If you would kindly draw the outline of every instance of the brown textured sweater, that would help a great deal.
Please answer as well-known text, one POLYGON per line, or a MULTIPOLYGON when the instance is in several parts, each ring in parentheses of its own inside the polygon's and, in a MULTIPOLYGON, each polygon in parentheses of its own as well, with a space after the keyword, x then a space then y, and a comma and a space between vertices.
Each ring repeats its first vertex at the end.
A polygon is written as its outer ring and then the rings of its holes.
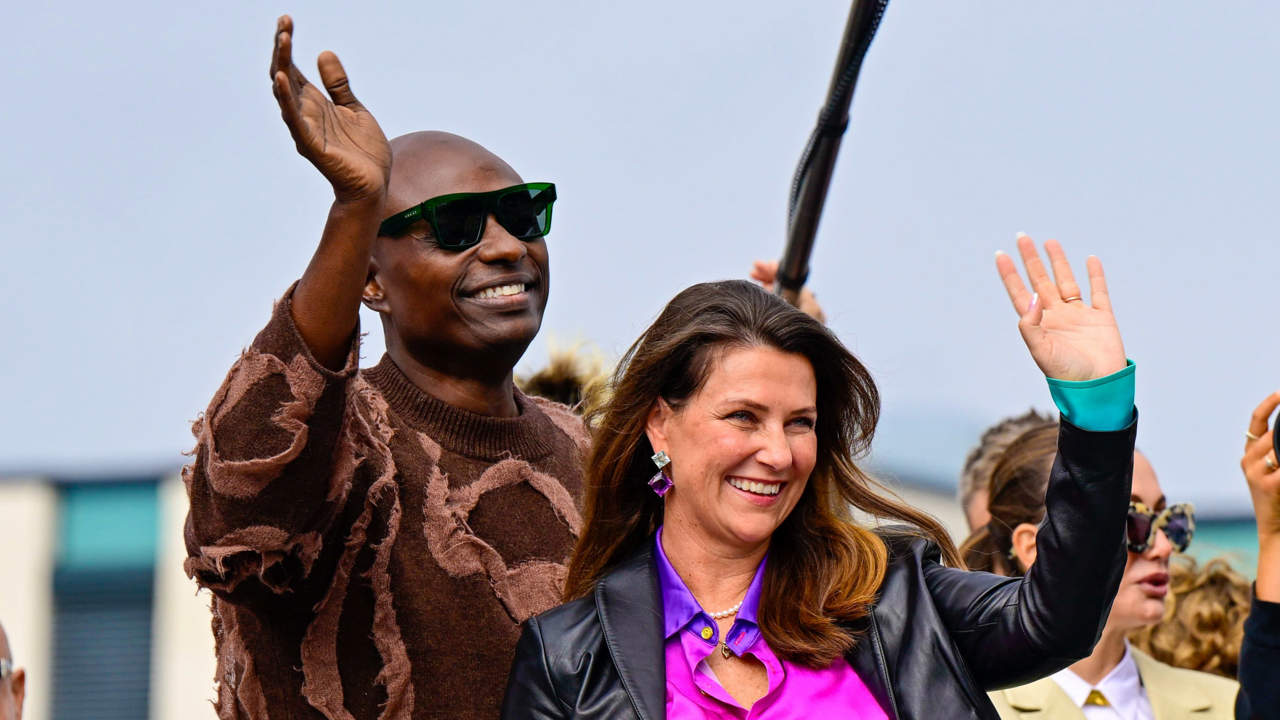
POLYGON ((447 405, 416 388, 386 356, 374 369, 358 370, 358 342, 354 341, 344 370, 333 373, 314 360, 292 324, 287 293, 266 327, 233 367, 195 427, 195 461, 183 470, 191 506, 186 525, 187 573, 213 592, 213 627, 217 649, 218 717, 264 719, 497 718, 521 621, 559 603, 567 556, 580 531, 581 463, 588 439, 580 419, 563 406, 517 394, 520 416, 507 419, 476 415, 447 405))

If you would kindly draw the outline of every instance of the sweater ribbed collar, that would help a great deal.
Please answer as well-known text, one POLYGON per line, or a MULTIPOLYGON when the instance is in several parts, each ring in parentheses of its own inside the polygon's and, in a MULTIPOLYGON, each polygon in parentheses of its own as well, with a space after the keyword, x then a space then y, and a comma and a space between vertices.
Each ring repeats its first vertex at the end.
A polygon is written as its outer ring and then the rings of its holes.
POLYGON ((510 418, 496 417, 477 414, 448 404, 426 393, 412 382, 385 353, 377 365, 362 371, 363 376, 382 393, 392 411, 411 427, 428 435, 444 449, 466 457, 488 461, 496 461, 509 457, 534 460, 546 457, 552 450, 550 439, 559 431, 537 405, 516 388, 514 397, 520 415, 510 418))

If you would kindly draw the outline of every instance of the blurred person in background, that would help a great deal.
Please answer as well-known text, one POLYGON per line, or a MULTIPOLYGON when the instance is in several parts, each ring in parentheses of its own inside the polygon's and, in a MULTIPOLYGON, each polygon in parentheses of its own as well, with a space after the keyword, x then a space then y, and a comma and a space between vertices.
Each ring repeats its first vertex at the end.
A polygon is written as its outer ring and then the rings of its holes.
POLYGON ((1032 529, 1042 520, 1044 513, 1044 498, 1056 452, 1058 424, 1055 420, 1039 420, 1007 443, 1003 451, 992 458, 991 473, 986 482, 986 501, 984 511, 988 521, 976 528, 959 547, 967 568, 1013 577, 1024 574, 1016 563, 1013 551, 1013 531, 1018 530, 1025 534, 1029 525, 1032 529))
POLYGON ((581 413, 595 404, 607 381, 607 374, 602 357, 598 352, 589 353, 580 345, 568 348, 552 348, 547 365, 527 375, 516 377, 516 386, 527 395, 545 398, 569 407, 581 413))
POLYGON ((1246 444, 1241 463, 1249 488, 1256 518, 1259 543, 1259 561, 1252 608, 1246 623, 1240 663, 1241 702, 1237 709, 1237 716, 1270 720, 1280 719, 1280 464, 1277 460, 1274 430, 1268 429, 1268 421, 1280 403, 1280 391, 1265 398, 1254 411, 1246 431, 1246 444))
POLYGON ((286 16, 277 21, 270 72, 277 101, 297 149, 328 181, 335 196, 318 247, 301 278, 275 306, 271 319, 232 368, 194 429, 197 457, 184 471, 190 504, 185 532, 188 574, 214 593, 218 715, 223 718, 495 718, 522 621, 559 603, 567 557, 582 524, 578 506, 587 436, 580 418, 562 405, 524 395, 514 387, 513 368, 540 328, 550 280, 547 242, 554 186, 525 182, 505 161, 469 140, 444 133, 415 133, 388 141, 371 113, 355 98, 338 57, 326 51, 317 60, 324 91, 309 82, 292 61, 292 21, 286 16), (359 369, 359 309, 362 304, 380 314, 388 349, 376 367, 359 369))
MULTIPOLYGON (((1188 505, 1168 505, 1152 466, 1141 453, 1133 453, 1133 482, 1125 537, 1128 553, 1124 573, 1100 639, 1090 656, 1036 682, 990 693, 991 699, 1004 720, 1021 718, 1111 720, 1170 720, 1194 713, 1196 718, 1233 718, 1238 683, 1223 677, 1169 666, 1131 647, 1126 637, 1132 631, 1161 621, 1169 588, 1169 560, 1172 552, 1186 549, 1194 530, 1194 510, 1188 505)), ((1037 539, 1044 530, 1045 494, 1056 452, 1056 430, 1048 425, 1030 430, 1013 441, 997 461, 990 482, 988 508, 992 519, 962 544, 961 551, 969 568, 1013 576, 1024 575, 1037 561, 1037 539)))
POLYGON ((1179 555, 1172 558, 1170 564, 1170 590, 1163 617, 1159 623, 1139 629, 1128 635, 1132 646, 1161 662, 1177 667, 1212 673, 1236 680, 1245 620, 1249 614, 1252 590, 1249 580, 1234 569, 1225 558, 1215 558, 1202 565, 1188 555, 1179 555))
POLYGON ((21 720, 25 695, 25 684, 26 676, 24 669, 15 667, 7 635, 2 624, 0 624, 0 720, 21 720))
POLYGON ((1057 423, 1051 416, 1029 409, 1026 413, 1005 418, 984 431, 977 446, 972 449, 965 460, 958 488, 958 499, 971 532, 985 525, 990 518, 987 508, 988 486, 995 463, 1011 442, 1025 431, 1050 423, 1057 423))

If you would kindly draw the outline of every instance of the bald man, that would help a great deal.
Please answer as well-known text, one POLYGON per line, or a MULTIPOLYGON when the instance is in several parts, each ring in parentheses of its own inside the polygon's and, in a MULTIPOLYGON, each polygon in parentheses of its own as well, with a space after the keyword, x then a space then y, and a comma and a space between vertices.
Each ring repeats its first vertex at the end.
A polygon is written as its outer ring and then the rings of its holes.
POLYGON ((388 142, 371 114, 355 99, 336 55, 324 52, 317 63, 327 95, 308 82, 291 61, 292 21, 278 21, 271 67, 273 89, 298 150, 330 182, 335 197, 319 245, 301 278, 278 302, 268 323, 239 358, 195 427, 196 455, 184 472, 191 506, 186 525, 187 573, 212 592, 218 667, 217 711, 221 718, 496 718, 521 622, 558 604, 568 554, 580 530, 581 458, 588 440, 581 421, 564 406, 522 395, 513 384, 513 368, 541 326, 550 280, 547 240, 554 186, 526 182, 507 163, 474 142, 446 133, 413 133, 388 142), (378 312, 385 331, 387 352, 373 368, 359 369, 359 305, 378 312))
POLYGON ((25 671, 19 668, 15 668, 7 636, 2 624, 0 624, 0 720, 21 720, 25 693, 25 671))

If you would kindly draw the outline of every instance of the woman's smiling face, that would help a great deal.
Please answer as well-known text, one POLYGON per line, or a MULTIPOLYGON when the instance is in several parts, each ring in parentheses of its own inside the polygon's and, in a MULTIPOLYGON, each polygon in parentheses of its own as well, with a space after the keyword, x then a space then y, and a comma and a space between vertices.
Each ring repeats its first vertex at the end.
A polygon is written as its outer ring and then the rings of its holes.
POLYGON ((650 413, 646 432, 655 450, 665 450, 672 460, 667 470, 675 486, 666 496, 664 524, 675 525, 712 546, 748 549, 764 543, 797 505, 817 460, 817 383, 811 363, 802 355, 762 346, 714 348, 708 375, 701 388, 676 410, 659 400, 650 413))

